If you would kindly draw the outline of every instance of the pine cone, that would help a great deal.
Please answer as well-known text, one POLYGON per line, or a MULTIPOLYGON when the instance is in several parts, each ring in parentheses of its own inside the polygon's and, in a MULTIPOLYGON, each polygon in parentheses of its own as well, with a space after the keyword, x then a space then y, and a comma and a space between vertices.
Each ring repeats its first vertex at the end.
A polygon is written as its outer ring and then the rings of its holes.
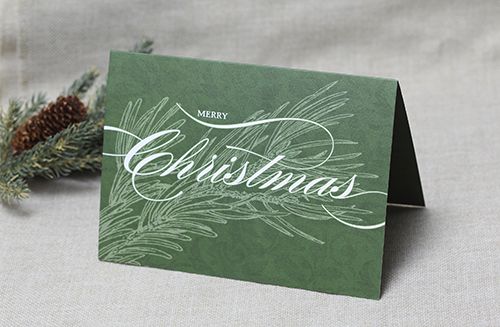
POLYGON ((26 122, 18 128, 13 138, 11 143, 14 154, 18 153, 31 148, 40 141, 44 141, 49 137, 56 134, 70 125, 76 123, 83 121, 86 117, 87 109, 84 104, 80 101, 78 97, 70 95, 71 96, 59 96, 55 102, 50 103, 36 115, 32 117, 26 122))

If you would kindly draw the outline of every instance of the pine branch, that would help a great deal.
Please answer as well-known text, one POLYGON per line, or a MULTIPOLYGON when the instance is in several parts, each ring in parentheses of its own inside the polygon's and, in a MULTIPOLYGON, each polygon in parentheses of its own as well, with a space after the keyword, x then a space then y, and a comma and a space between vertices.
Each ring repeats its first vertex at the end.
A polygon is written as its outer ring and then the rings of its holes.
POLYGON ((6 160, 10 155, 12 151, 10 145, 13 135, 18 126, 19 126, 22 115, 22 101, 15 99, 10 99, 8 107, 5 113, 0 109, 0 158, 2 162, 6 160))
POLYGON ((106 89, 106 85, 104 84, 102 85, 96 89, 94 96, 90 99, 88 109, 89 107, 89 114, 96 114, 103 113, 105 108, 105 103, 106 89))
POLYGON ((74 95, 82 99, 90 88, 93 86, 96 80, 100 74, 98 70, 94 67, 86 72, 79 78, 73 82, 69 88, 62 93, 65 95, 74 95))
POLYGON ((19 120, 19 125, 21 125, 28 119, 33 115, 37 113, 47 104, 47 101, 46 94, 42 92, 38 92, 40 93, 33 94, 29 100, 24 104, 22 114, 19 120))
POLYGON ((12 175, 9 173, 0 175, 0 200, 9 204, 11 204, 16 201, 22 200, 28 198, 30 191, 27 184, 26 180, 17 175, 12 175))
POLYGON ((7 172, 26 178, 30 178, 39 176, 51 179, 62 176, 66 176, 75 171, 95 171, 100 169, 101 165, 101 152, 103 128, 103 119, 98 121, 91 119, 78 124, 74 124, 43 142, 38 143, 31 149, 25 151, 18 155, 12 157, 3 164, 0 168, 0 174, 7 172))
POLYGON ((148 54, 152 53, 154 41, 152 39, 148 38, 145 38, 140 41, 136 43, 131 51, 133 52, 140 53, 148 54))
MULTIPOLYGON (((101 169, 102 151, 103 119, 105 107, 106 84, 102 84, 94 89, 93 93, 89 98, 87 116, 86 120, 80 123, 71 125, 67 128, 45 140, 40 142, 30 149, 14 155, 12 149, 12 140, 18 128, 47 104, 45 93, 36 93, 28 101, 10 100, 6 112, 0 111, 0 201, 11 202, 16 199, 21 200, 27 197, 29 192, 26 180, 35 176, 39 176, 51 179, 68 175, 75 171, 96 171, 101 169)), ((63 90, 62 95, 74 95, 81 99, 92 89, 99 75, 97 68, 91 68, 72 83, 69 88, 63 90)), ((149 54, 153 51, 153 40, 145 38, 136 43, 130 51, 149 54)))

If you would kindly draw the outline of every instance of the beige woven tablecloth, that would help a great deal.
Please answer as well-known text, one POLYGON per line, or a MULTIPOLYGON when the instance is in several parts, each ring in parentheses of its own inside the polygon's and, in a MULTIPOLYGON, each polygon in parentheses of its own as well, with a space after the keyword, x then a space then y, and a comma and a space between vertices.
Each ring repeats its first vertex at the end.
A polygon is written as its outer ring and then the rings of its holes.
POLYGON ((32 198, 16 208, 0 207, 0 326, 100 326, 124 325, 281 326, 500 326, 500 4, 499 0, 483 1, 289 1, 105 1, 101 0, 71 1, 0 0, 0 101, 4 106, 10 96, 26 96, 36 90, 46 90, 54 96, 91 64, 105 71, 109 49, 126 49, 144 34, 156 40, 156 53, 397 78, 401 81, 416 147, 428 208, 424 210, 392 210, 388 219, 383 294, 381 301, 367 300, 147 268, 139 268, 99 262, 97 256, 99 177, 74 176, 54 182, 34 181, 32 198))

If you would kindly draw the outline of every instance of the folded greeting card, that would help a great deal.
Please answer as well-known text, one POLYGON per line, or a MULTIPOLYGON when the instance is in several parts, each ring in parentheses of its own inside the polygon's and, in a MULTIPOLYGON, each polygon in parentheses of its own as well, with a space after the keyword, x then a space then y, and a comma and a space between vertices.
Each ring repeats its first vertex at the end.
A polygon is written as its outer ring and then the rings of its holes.
POLYGON ((388 203, 423 206, 424 202, 410 131, 399 85, 395 80, 182 58, 112 52, 109 67, 100 212, 99 257, 103 261, 159 268, 367 298, 379 298, 380 294, 386 208, 388 203))

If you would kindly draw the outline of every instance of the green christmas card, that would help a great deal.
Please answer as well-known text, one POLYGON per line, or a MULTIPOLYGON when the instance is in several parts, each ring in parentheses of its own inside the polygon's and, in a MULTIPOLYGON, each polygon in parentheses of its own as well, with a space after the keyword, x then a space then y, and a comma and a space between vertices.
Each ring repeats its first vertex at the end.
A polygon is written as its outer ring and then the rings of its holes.
POLYGON ((102 175, 99 244, 99 258, 104 261, 166 269, 325 292, 377 299, 380 295, 386 207, 388 203, 423 206, 424 202, 410 131, 398 82, 394 80, 183 58, 112 52, 110 58, 102 175))

